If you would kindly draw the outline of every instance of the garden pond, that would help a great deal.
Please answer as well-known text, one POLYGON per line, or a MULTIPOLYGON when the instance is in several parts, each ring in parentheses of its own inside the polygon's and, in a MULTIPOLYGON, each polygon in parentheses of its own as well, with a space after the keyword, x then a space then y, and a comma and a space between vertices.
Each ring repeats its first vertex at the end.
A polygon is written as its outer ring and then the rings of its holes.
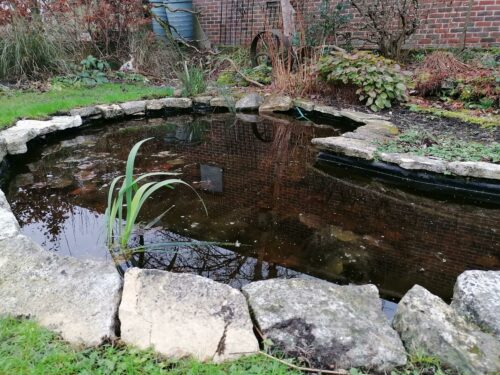
POLYGON ((277 277, 314 277, 340 283, 373 283, 379 287, 387 314, 391 315, 394 304, 413 284, 419 284, 446 300, 450 299, 456 277, 466 269, 500 269, 500 207, 492 205, 479 205, 446 197, 434 197, 393 186, 359 172, 320 165, 316 162, 317 151, 311 145, 311 138, 337 135, 350 130, 348 124, 320 125, 277 117, 273 118, 250 115, 213 114, 206 116, 179 115, 167 118, 141 119, 88 126, 32 141, 27 154, 9 158, 3 175, 2 186, 24 233, 48 250, 80 258, 111 259, 106 243, 104 214, 110 181, 124 172, 126 158, 133 145, 142 139, 155 137, 143 145, 136 161, 136 173, 167 171, 183 173, 180 177, 199 192, 208 209, 207 216, 195 194, 188 188, 179 186, 156 193, 143 208, 142 217, 145 223, 172 208, 153 228, 137 232, 134 240, 137 244, 172 241, 213 241, 220 245, 190 245, 171 248, 167 251, 135 255, 134 265, 171 271, 196 273, 239 288, 252 281, 277 277))

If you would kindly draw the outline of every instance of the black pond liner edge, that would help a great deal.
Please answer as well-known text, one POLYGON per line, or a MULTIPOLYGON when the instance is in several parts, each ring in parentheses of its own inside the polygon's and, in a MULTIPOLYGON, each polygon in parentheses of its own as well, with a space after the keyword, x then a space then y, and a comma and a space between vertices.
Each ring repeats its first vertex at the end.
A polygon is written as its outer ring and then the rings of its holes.
POLYGON ((363 159, 341 155, 331 152, 322 149, 317 156, 317 166, 330 165, 346 169, 354 169, 359 172, 361 171, 373 177, 378 177, 383 180, 416 190, 429 193, 436 193, 442 195, 452 195, 466 200, 489 204, 500 205, 500 182, 495 182, 485 179, 447 175, 424 171, 404 169, 394 164, 386 163, 378 161, 368 161, 363 159))

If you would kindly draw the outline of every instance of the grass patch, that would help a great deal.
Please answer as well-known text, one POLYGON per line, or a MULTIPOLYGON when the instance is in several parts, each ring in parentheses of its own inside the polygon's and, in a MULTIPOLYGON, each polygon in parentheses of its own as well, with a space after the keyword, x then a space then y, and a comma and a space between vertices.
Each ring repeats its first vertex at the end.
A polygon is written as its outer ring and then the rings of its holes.
POLYGON ((190 360, 171 361, 162 358, 150 351, 144 351, 121 345, 106 345, 96 348, 81 350, 76 349, 61 340, 54 334, 31 321, 8 318, 0 319, 0 374, 17 374, 21 375, 30 374, 50 375, 81 374, 163 374, 184 375, 188 374, 205 375, 231 374, 240 375, 246 374, 255 375, 299 375, 299 372, 291 370, 286 366, 275 361, 261 356, 252 356, 243 358, 237 361, 220 364, 208 364, 190 360))
POLYGON ((0 91, 0 128, 11 125, 18 119, 24 118, 35 119, 45 118, 49 115, 63 111, 67 111, 74 108, 98 104, 106 104, 122 102, 133 100, 148 99, 169 96, 173 95, 173 89, 168 87, 161 87, 149 86, 141 84, 129 84, 108 83, 91 87, 81 86, 55 86, 49 91, 43 92, 8 91, 2 94, 0 91))
POLYGON ((426 107, 414 104, 413 104, 408 107, 413 112, 428 113, 438 117, 450 118, 478 125, 485 128, 489 128, 497 126, 500 126, 500 115, 491 114, 487 117, 482 117, 478 116, 476 112, 465 109, 454 111, 430 107, 426 107))
POLYGON ((377 149, 377 153, 385 152, 388 153, 410 153, 422 156, 431 156, 450 161, 482 161, 496 163, 500 163, 500 143, 494 143, 486 145, 475 142, 468 142, 450 138, 438 139, 431 135, 423 131, 413 130, 408 130, 395 139, 379 145, 377 149))

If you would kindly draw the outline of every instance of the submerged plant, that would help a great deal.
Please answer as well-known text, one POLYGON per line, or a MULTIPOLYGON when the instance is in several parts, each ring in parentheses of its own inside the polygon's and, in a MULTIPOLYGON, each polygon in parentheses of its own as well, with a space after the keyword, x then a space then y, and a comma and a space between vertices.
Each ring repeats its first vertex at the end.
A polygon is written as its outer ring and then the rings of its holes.
MULTIPOLYGON (((200 195, 189 184, 178 178, 168 178, 164 180, 155 182, 144 182, 153 177, 177 176, 177 173, 165 172, 156 172, 134 175, 134 167, 135 159, 141 145, 152 138, 148 138, 136 143, 131 150, 128 156, 125 175, 117 177, 112 181, 109 189, 106 213, 107 239, 107 245, 114 259, 119 256, 127 260, 135 253, 142 253, 146 251, 156 251, 171 247, 189 244, 189 242, 173 242, 149 244, 145 244, 138 247, 129 247, 130 240, 135 228, 138 224, 138 218, 142 208, 148 199, 157 191, 164 188, 173 189, 175 185, 184 185, 190 188, 200 200, 204 210, 208 214, 206 207, 200 195), (116 187, 122 181, 121 187, 116 192, 116 187)), ((159 221, 172 207, 170 207, 151 222, 145 225, 143 229, 149 229, 159 221)))

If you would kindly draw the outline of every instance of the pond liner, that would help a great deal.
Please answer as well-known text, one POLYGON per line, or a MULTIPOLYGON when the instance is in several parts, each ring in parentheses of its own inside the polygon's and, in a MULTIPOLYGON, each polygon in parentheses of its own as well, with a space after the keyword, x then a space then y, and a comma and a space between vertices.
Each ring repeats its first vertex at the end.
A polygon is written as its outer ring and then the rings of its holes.
POLYGON ((451 198, 457 198, 469 201, 479 202, 489 204, 500 205, 500 183, 491 180, 475 178, 446 175, 424 171, 414 170, 408 170, 393 164, 376 161, 369 161, 353 157, 348 157, 323 150, 318 153, 316 167, 323 170, 329 166, 339 167, 345 170, 350 170, 354 169, 366 176, 376 177, 384 181, 398 185, 401 187, 451 198))

